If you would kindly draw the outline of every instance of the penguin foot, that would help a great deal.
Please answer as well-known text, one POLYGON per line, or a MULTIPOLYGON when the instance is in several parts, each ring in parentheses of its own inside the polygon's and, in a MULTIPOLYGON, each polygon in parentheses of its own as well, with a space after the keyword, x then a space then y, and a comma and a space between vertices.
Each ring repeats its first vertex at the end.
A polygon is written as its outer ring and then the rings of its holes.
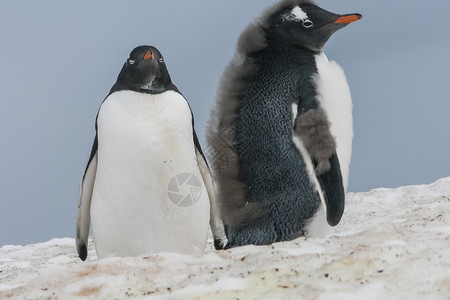
POLYGON ((216 250, 223 250, 225 246, 223 240, 219 239, 214 239, 214 246, 216 250))

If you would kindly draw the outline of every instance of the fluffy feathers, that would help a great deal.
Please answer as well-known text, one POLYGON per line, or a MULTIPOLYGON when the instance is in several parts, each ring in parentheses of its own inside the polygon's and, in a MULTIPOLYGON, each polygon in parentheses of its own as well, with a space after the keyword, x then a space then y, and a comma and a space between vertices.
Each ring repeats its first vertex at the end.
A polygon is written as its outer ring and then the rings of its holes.
POLYGON ((310 109, 298 117, 295 126, 295 132, 302 140, 306 149, 313 160, 317 162, 317 165, 315 169, 317 175, 321 175, 330 170, 330 164, 329 159, 336 151, 336 143, 330 131, 330 125, 326 113, 321 107, 317 109, 310 109))
POLYGON ((207 132, 208 154, 216 182, 217 198, 220 204, 228 238, 227 248, 247 244, 264 244, 291 239, 308 233, 317 215, 333 227, 339 222, 343 213, 345 198, 339 155, 344 155, 344 170, 347 177, 352 134, 351 101, 349 93, 341 93, 349 88, 342 73, 322 55, 322 48, 334 32, 345 26, 334 22, 343 16, 326 11, 308 0, 284 0, 270 7, 254 22, 248 25, 239 38, 235 55, 223 74, 217 94, 216 106, 212 110, 207 132), (289 17, 296 14, 300 16, 301 11, 306 19, 289 17), (341 104, 345 113, 339 113, 341 104), (343 137, 340 130, 347 130, 343 137))
POLYGON ((249 24, 239 37, 234 57, 223 73, 217 94, 216 105, 211 111, 211 116, 209 121, 206 135, 209 146, 209 158, 216 157, 223 157, 222 161, 214 160, 211 165, 217 184, 217 199, 220 204, 225 224, 237 227, 242 226, 264 215, 264 210, 255 203, 248 203, 246 199, 246 191, 248 187, 242 182, 239 172, 239 160, 235 148, 235 120, 240 100, 249 78, 257 69, 250 55, 267 47, 266 31, 269 26, 269 19, 276 11, 302 4, 315 4, 309 0, 284 0, 266 9, 260 18, 249 24))

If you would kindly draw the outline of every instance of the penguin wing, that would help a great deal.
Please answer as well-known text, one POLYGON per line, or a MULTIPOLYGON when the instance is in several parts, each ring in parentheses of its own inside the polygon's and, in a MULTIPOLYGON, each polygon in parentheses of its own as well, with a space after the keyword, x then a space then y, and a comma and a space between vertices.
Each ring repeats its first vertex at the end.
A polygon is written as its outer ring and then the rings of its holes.
POLYGON ((226 242, 225 232, 223 223, 218 205, 216 200, 215 193, 214 185, 211 173, 200 145, 200 144, 194 128, 194 141, 197 161, 204 184, 205 184, 210 201, 210 225, 214 240, 214 245, 216 250, 220 250, 223 249, 226 242))
POLYGON ((294 134, 301 140, 313 163, 315 176, 317 177, 322 192, 327 221, 330 226, 336 226, 340 221, 344 212, 345 200, 345 193, 339 161, 336 150, 336 143, 334 138, 331 133, 330 126, 326 113, 321 107, 307 107, 303 101, 303 106, 298 105, 298 116, 295 121, 294 128, 294 134))
MULTIPOLYGON (((327 221, 330 226, 336 226, 340 221, 342 217, 344 211, 345 205, 345 195, 342 176, 338 157, 336 153, 335 153, 329 158, 330 168, 327 172, 317 176, 320 185, 323 192, 324 200, 326 207, 326 213, 327 221)), ((318 163, 313 162, 315 166, 318 163)))
POLYGON ((87 257, 88 252, 87 250, 89 234, 90 220, 90 213, 91 201, 97 168, 97 157, 98 139, 96 134, 94 141, 90 157, 81 182, 78 201, 78 208, 76 230, 76 246, 79 257, 83 262, 87 257))

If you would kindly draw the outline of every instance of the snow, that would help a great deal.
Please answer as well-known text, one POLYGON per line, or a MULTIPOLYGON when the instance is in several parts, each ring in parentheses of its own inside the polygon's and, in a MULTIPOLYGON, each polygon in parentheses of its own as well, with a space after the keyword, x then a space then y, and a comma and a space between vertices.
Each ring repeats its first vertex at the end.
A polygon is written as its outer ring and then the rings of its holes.
POLYGON ((289 242, 279 243, 269 246, 247 246, 225 251, 214 251, 210 242, 204 256, 190 256, 168 253, 162 253, 133 258, 116 258, 97 260, 91 239, 88 260, 83 263, 77 258, 74 239, 55 239, 45 243, 25 246, 3 246, 0 250, 0 299, 200 299, 418 299, 450 299, 450 176, 430 185, 412 186, 395 189, 379 189, 363 193, 349 194, 344 218, 326 239, 302 238, 289 242))

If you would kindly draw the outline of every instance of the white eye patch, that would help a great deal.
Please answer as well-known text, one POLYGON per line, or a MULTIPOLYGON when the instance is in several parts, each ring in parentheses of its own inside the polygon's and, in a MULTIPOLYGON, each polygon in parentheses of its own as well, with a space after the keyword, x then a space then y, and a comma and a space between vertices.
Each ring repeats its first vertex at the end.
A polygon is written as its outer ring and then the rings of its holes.
POLYGON ((308 16, 299 6, 296 6, 291 12, 292 15, 297 19, 303 21, 310 18, 308 16))
POLYGON ((307 14, 298 6, 297 6, 293 8, 292 11, 283 16, 286 21, 295 21, 299 22, 302 21, 309 20, 309 18, 307 14))

